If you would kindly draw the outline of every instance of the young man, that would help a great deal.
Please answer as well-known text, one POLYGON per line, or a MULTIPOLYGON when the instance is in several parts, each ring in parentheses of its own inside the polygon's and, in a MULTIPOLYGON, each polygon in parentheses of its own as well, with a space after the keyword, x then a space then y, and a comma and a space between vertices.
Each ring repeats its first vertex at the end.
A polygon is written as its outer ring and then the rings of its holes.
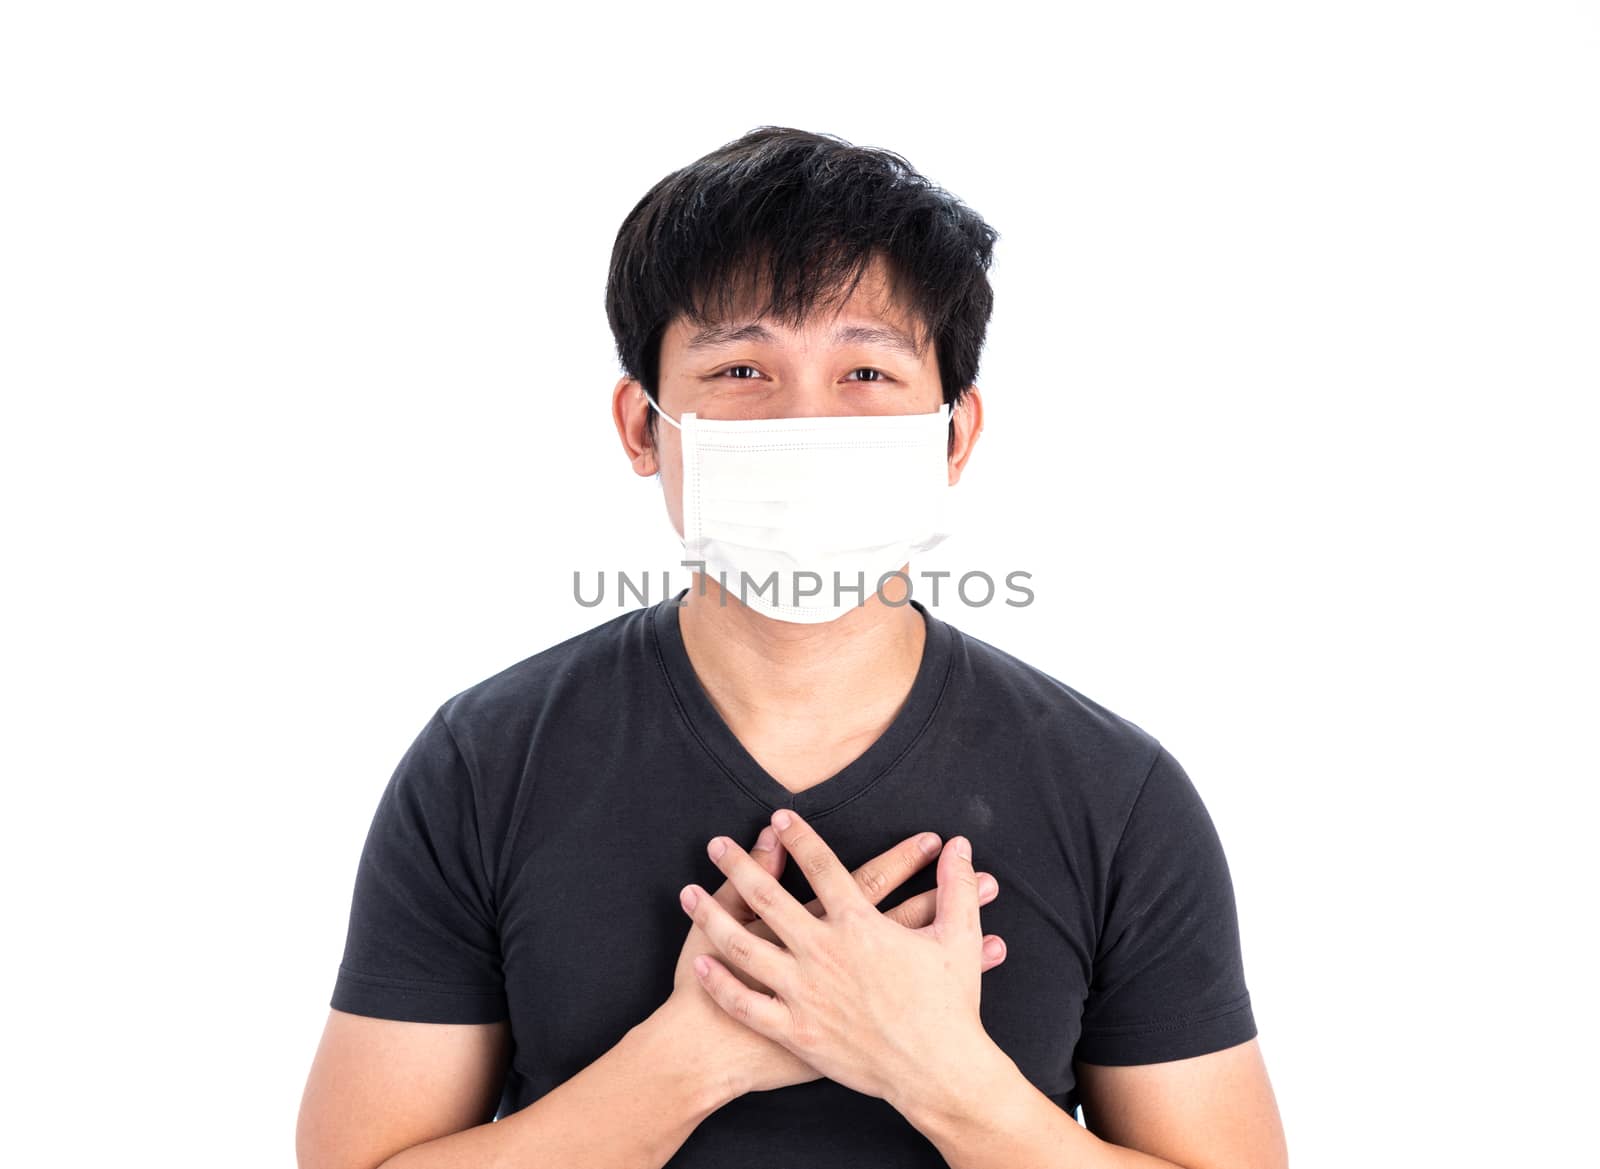
POLYGON ((626 374, 613 389, 613 418, 635 473, 660 476, 668 513, 702 572, 676 597, 626 613, 515 665, 443 704, 385 789, 360 860, 343 959, 301 1111, 297 1142, 303 1167, 581 1165, 588 1169, 780 1166, 1283 1166, 1287 1157, 1245 984, 1232 888, 1220 840, 1189 777, 1154 737, 1055 679, 957 629, 908 592, 910 555, 943 537, 942 502, 971 456, 983 419, 975 372, 990 310, 992 228, 893 154, 793 130, 764 126, 660 181, 625 219, 615 246, 606 303, 626 374))

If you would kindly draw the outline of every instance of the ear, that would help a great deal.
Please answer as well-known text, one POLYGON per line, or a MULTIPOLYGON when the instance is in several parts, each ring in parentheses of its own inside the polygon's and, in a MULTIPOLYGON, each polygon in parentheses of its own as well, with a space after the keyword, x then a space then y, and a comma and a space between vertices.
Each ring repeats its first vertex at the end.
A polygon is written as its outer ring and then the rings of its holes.
POLYGON ((656 450, 645 430, 651 408, 639 382, 631 377, 625 376, 616 383, 613 392, 613 418, 624 449, 636 473, 643 478, 657 473, 659 466, 656 450))
POLYGON ((972 453, 982 428, 983 418, 983 408, 981 394, 976 384, 971 384, 966 389, 952 415, 954 430, 949 458, 949 485, 954 486, 959 482, 963 470, 972 453))

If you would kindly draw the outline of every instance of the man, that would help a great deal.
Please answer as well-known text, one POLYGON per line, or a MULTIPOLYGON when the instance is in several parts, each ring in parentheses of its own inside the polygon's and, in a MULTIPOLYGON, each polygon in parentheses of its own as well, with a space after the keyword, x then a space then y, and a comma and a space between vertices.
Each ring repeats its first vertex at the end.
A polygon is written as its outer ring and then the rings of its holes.
POLYGON ((625 220, 615 245, 606 302, 625 372, 613 391, 613 419, 636 474, 660 476, 668 512, 699 572, 678 596, 628 612, 517 664, 444 703, 405 756, 381 799, 358 868, 345 952, 299 1118, 298 1155, 307 1169, 481 1165, 681 1166, 1280 1167, 1287 1159, 1243 974, 1233 892, 1219 838, 1189 777, 1154 737, 1067 686, 945 622, 908 590, 909 549, 930 548, 943 534, 940 506, 971 456, 983 419, 975 371, 990 311, 992 228, 893 154, 798 131, 764 126, 660 181, 625 220))

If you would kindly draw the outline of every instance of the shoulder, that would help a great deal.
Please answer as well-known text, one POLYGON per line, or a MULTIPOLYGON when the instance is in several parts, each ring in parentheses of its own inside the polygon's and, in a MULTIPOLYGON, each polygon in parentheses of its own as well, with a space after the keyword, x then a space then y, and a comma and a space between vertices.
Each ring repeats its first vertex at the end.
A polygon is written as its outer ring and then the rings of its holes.
POLYGON ((959 630, 957 666, 965 675, 960 691, 966 716, 1012 743, 1018 762, 1045 769, 1064 794, 1092 804, 1114 825, 1131 807, 1144 782, 1165 751, 1159 739, 1140 724, 1057 677, 1011 653, 959 630))
POLYGON ((964 632, 958 632, 962 661, 974 689, 970 697, 1019 719, 1034 733, 1077 744, 1081 749, 1100 754, 1133 754, 1149 765, 1160 745, 1156 737, 1137 723, 1044 670, 1004 650, 964 632))
MULTIPOLYGON (((647 609, 635 609, 610 619, 521 660, 450 697, 439 708, 438 717, 467 755, 491 745, 517 741, 538 728, 553 712, 562 711, 581 718, 583 707, 611 707, 624 700, 627 683, 653 662, 647 609)), ((568 724, 563 731, 578 729, 568 724)))

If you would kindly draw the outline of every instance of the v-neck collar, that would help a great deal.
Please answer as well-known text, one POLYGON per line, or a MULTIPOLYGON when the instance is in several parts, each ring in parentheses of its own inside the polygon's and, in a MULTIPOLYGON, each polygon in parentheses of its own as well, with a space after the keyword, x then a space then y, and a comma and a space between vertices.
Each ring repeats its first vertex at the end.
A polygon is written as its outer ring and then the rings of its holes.
POLYGON ((921 661, 907 697, 887 728, 864 752, 832 776, 798 793, 790 791, 766 771, 741 743, 713 705, 688 656, 681 634, 677 601, 688 592, 687 588, 651 607, 650 624, 659 662, 692 734, 698 739, 727 778, 767 811, 789 807, 808 819, 824 815, 862 794, 891 769, 926 730, 946 688, 952 659, 953 629, 913 598, 910 603, 924 619, 926 633, 921 661))

